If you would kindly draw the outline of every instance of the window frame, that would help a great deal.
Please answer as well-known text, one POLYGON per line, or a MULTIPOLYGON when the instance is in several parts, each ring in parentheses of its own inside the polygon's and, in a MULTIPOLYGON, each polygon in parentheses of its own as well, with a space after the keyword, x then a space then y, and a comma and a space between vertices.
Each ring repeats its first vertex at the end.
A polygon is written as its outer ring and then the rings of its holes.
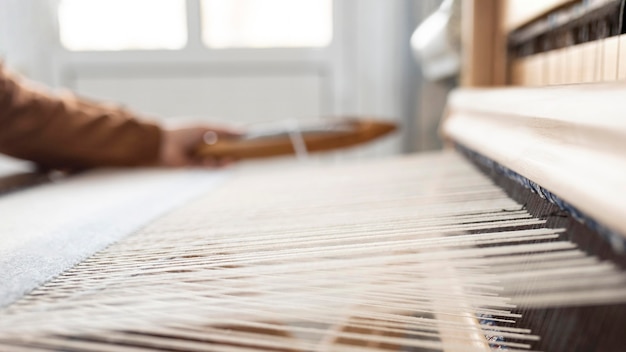
MULTIPOLYGON (((105 62, 113 58, 131 63, 137 60, 141 61, 184 60, 233 61, 238 62, 266 60, 290 61, 294 60, 299 61, 306 59, 316 61, 325 56, 336 47, 337 29, 336 13, 339 1, 331 0, 333 9, 332 30, 332 37, 330 43, 323 47, 272 47, 266 48, 248 47, 212 48, 203 41, 203 33, 201 0, 185 0, 187 41, 185 45, 179 49, 135 49, 113 50, 72 50, 65 47, 58 38, 59 53, 66 58, 74 58, 79 61, 100 62, 99 57, 105 62)), ((55 19, 56 34, 59 38, 60 29, 57 9, 55 19)), ((54 8, 58 9, 61 0, 53 0, 55 4, 54 8)))
MULTIPOLYGON (((148 75, 157 71, 160 76, 187 75, 199 70, 219 74, 231 74, 235 72, 244 72, 261 75, 270 72, 282 74, 314 74, 321 77, 323 87, 321 108, 322 114, 327 116, 337 114, 335 92, 345 57, 341 54, 345 49, 340 43, 343 32, 337 28, 338 16, 351 11, 342 11, 348 2, 357 0, 333 0, 333 37, 331 43, 325 47, 251 48, 210 48, 204 44, 202 36, 201 0, 186 0, 187 43, 183 48, 174 50, 155 49, 143 50, 98 51, 94 50, 78 51, 69 50, 61 45, 58 28, 58 17, 55 12, 57 43, 56 53, 53 58, 53 85, 75 90, 77 77, 114 77, 124 75, 148 75)), ((59 0, 50 0, 55 4, 54 9, 58 8, 59 0)), ((348 27, 345 23, 343 29, 348 27)))

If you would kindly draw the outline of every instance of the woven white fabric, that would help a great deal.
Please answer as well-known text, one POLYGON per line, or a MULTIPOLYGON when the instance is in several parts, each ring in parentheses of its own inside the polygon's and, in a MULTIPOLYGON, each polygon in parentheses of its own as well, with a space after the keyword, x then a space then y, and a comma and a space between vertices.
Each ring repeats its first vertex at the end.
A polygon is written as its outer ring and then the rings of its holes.
POLYGON ((166 170, 139 169, 135 170, 104 170, 92 172, 53 183, 10 194, 0 197, 0 281, 2 285, 0 292, 0 306, 8 305, 22 295, 99 250, 136 230, 162 214, 215 187, 228 177, 226 172, 191 170, 166 170))

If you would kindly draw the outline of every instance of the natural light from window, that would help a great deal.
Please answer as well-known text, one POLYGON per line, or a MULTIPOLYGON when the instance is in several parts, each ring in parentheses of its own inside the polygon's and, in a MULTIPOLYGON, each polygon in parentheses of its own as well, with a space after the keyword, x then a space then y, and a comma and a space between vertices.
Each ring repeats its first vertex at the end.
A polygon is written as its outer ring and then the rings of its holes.
POLYGON ((202 0, 203 41, 209 48, 250 48, 303 47, 325 47, 331 43, 333 35, 333 24, 332 0, 202 0))
POLYGON ((100 51, 166 49, 173 50, 182 48, 186 45, 187 39, 186 9, 185 0, 61 0, 59 7, 59 26, 61 43, 67 49, 75 51, 100 51))

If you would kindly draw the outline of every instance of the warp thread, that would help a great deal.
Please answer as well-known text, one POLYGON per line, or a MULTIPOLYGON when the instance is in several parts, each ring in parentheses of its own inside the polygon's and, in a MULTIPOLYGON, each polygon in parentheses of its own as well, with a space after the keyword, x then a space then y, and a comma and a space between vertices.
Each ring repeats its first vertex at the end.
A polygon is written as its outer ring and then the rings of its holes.
POLYGON ((621 253, 626 252, 626 237, 614 230, 603 225, 573 205, 565 201, 561 198, 547 189, 535 182, 512 170, 456 142, 455 147, 459 152, 470 160, 513 180, 522 186, 530 190, 544 199, 553 204, 579 222, 585 225, 597 233, 606 241, 607 241, 616 252, 621 253))

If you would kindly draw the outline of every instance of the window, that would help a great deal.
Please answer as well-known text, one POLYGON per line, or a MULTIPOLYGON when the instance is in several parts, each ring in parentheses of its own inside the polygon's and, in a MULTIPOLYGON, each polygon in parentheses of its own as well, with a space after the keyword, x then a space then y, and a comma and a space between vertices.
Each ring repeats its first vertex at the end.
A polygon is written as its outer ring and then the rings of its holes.
POLYGON ((59 19, 60 39, 63 46, 72 51, 97 50, 182 49, 187 43, 187 32, 185 0, 62 0, 59 6, 59 19))
MULTIPOLYGON (((188 37, 187 30, 196 26, 187 27, 186 6, 188 2, 196 0, 61 0, 58 11, 61 44, 68 50, 79 51, 152 50, 157 49, 176 50, 186 48, 188 37)), ((211 49, 238 48, 307 48, 324 47, 330 44, 333 34, 333 23, 332 0, 197 0, 201 3, 202 35, 205 46, 211 49)), ((194 33, 191 38, 198 38, 201 33, 194 33)))
POLYGON ((203 41, 209 48, 240 48, 244 47, 255 48, 282 47, 323 47, 329 45, 332 39, 332 0, 202 0, 203 41))

